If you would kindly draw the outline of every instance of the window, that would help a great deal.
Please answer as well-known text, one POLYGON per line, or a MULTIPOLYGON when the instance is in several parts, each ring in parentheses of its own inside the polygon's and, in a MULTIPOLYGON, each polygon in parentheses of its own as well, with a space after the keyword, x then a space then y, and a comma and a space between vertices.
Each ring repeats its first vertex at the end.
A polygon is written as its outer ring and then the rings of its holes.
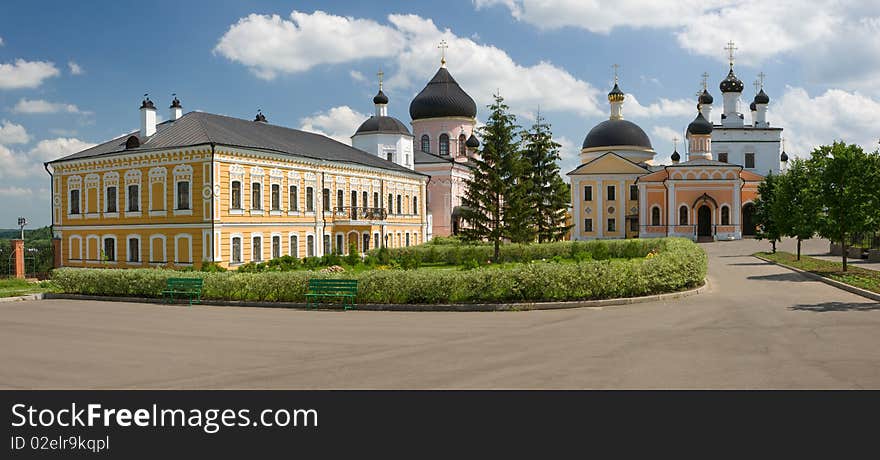
POLYGON ((616 187, 612 185, 608 185, 610 186, 607 186, 607 200, 612 201, 616 199, 615 195, 616 189, 616 187))
POLYGON ((721 225, 730 225, 730 214, 728 206, 722 206, 721 211, 721 225))
POLYGON ((373 195, 373 206, 374 208, 378 208, 380 207, 379 200, 379 194, 378 192, 374 192, 373 195))
POLYGON ((439 135, 439 155, 449 155, 449 137, 446 133, 439 135))
POLYGON ((401 195, 397 195, 397 205, 396 203, 397 214, 402 214, 402 197, 401 195))
POLYGON ((331 253, 332 252, 331 248, 331 244, 330 235, 325 234, 323 238, 323 254, 327 255, 331 253))
POLYGON ((393 151, 390 151, 386 152, 386 157, 387 161, 393 161, 393 151))
POLYGON ((298 252, 298 236, 296 235, 292 235, 290 236, 289 247, 289 251, 291 256, 294 257, 299 257, 298 252))
POLYGON ((328 188, 324 188, 322 192, 323 205, 322 206, 323 211, 330 211, 330 191, 328 188))
POLYGON ((128 211, 133 212, 139 211, 139 185, 129 185, 127 191, 128 189, 128 194, 127 198, 128 202, 128 211))
POLYGON ((337 201, 337 208, 338 212, 343 210, 344 202, 344 193, 342 190, 338 190, 336 199, 337 201))
POLYGON ((630 185, 630 197, 629 199, 633 201, 637 201, 639 199, 638 196, 638 186, 634 185, 630 185))
POLYGON ((80 190, 70 190, 70 214, 80 214, 80 190))
POLYGON ((262 209, 261 196, 261 184, 258 182, 252 182, 252 204, 251 208, 254 210, 258 210, 262 209))
POLYGON ((392 214, 393 212, 393 196, 392 194, 388 194, 388 210, 389 214, 392 214))
POLYGON ((277 258, 281 256, 281 237, 276 235, 277 236, 272 236, 272 258, 277 258))
POLYGON ((592 186, 584 186, 584 201, 592 201, 592 186))
POLYGON ((753 153, 746 153, 745 156, 745 168, 755 168, 755 154, 753 153))
POLYGON ((688 225, 688 208, 685 206, 681 206, 679 210, 679 225, 684 226, 684 225, 688 225))
POLYGON ((584 220, 584 231, 587 232, 592 232, 593 230, 593 222, 591 218, 588 218, 584 220))
POLYGON ((718 161, 726 163, 728 162, 728 154, 725 152, 723 152, 718 154, 718 161))
POLYGON ((241 263, 242 259, 241 237, 233 237, 232 240, 231 256, 232 262, 236 264, 241 263))
POLYGON ((631 232, 635 232, 639 231, 639 220, 634 218, 630 220, 630 230, 631 232))
POLYGON ((309 212, 314 212, 315 210, 314 191, 313 187, 306 187, 306 210, 309 212))
POLYGON ((140 261, 139 252, 139 244, 140 242, 138 238, 132 237, 128 239, 128 262, 136 262, 140 261))
POLYGON ((241 181, 232 181, 231 186, 231 203, 230 207, 237 210, 242 209, 241 181))
POLYGON ((362 193, 362 201, 361 206, 365 208, 368 207, 368 192, 364 191, 362 193))
POLYGON ((370 235, 366 233, 362 235, 362 252, 366 252, 369 250, 370 240, 370 235))
POLYGON ((352 190, 351 193, 350 207, 356 208, 358 204, 357 205, 357 201, 358 195, 356 191, 352 190))
POLYGON ((660 208, 658 207, 654 207, 651 211, 651 225, 656 226, 657 226, 661 225, 660 220, 660 208))
POLYGON ((374 244, 373 242, 374 248, 378 248, 380 245, 380 237, 379 233, 374 233, 374 244))
POLYGON ((343 235, 336 235, 336 242, 335 249, 338 254, 342 254, 346 253, 344 246, 344 242, 343 235))
POLYGON ((279 184, 271 184, 271 206, 272 210, 279 211, 281 210, 280 185, 279 184))
POLYGON ((252 261, 256 262, 260 262, 262 259, 262 239, 259 235, 252 238, 252 261))
POLYGON ((307 238, 307 256, 310 257, 314 257, 315 255, 315 245, 314 236, 312 235, 308 235, 307 238))
POLYGON ((106 212, 111 213, 117 212, 117 189, 114 185, 106 188, 106 212))
POLYGON ((613 218, 609 218, 607 221, 607 228, 609 232, 613 232, 616 231, 616 220, 613 218))
POLYGON ((115 252, 115 239, 109 237, 104 239, 104 249, 103 260, 110 261, 116 261, 115 252))
POLYGON ((410 246, 410 233, 406 233, 405 236, 405 244, 407 247, 410 246))
POLYGON ((418 215, 419 214, 418 203, 418 199, 417 197, 413 197, 412 201, 412 205, 413 209, 412 214, 418 215))
POLYGON ((177 209, 182 210, 186 210, 190 209, 190 185, 189 181, 178 181, 177 184, 177 209))
POLYGON ((289 186, 289 211, 298 211, 298 186, 289 186))
POLYGON ((421 149, 423 152, 430 153, 430 140, 428 135, 426 134, 425 134, 421 136, 421 149))

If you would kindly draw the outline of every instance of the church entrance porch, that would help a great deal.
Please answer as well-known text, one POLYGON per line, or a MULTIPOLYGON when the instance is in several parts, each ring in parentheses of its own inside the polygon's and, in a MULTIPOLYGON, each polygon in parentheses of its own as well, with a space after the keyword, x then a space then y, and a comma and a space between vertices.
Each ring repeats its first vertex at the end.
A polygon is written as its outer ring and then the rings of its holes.
POLYGON ((711 220, 711 208, 707 205, 703 205, 699 207, 697 217, 697 231, 698 241, 714 241, 711 220))
POLYGON ((755 236, 756 232, 756 228, 754 218, 755 207, 753 203, 748 203, 743 206, 742 213, 742 232, 743 236, 755 236))

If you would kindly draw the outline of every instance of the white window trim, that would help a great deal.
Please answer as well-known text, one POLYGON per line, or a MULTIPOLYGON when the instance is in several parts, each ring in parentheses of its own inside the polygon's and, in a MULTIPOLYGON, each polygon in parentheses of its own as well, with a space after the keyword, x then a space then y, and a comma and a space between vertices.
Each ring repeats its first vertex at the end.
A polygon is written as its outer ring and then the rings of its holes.
POLYGON ((82 191, 80 194, 80 198, 82 202, 84 213, 86 218, 99 218, 102 210, 102 191, 98 174, 93 173, 85 176, 84 183, 85 196, 83 197, 82 191), (89 208, 89 192, 93 189, 95 190, 96 198, 95 209, 89 208))
POLYGON ((88 257, 88 248, 91 240, 95 240, 97 249, 96 252, 96 260, 87 260, 86 263, 95 264, 100 264, 100 256, 102 249, 101 245, 102 241, 98 235, 94 234, 90 234, 86 236, 85 256, 88 257))
POLYGON ((317 246, 316 237, 315 233, 311 232, 306 232, 306 249, 304 257, 312 257, 317 255, 317 246), (309 248, 310 250, 308 239, 310 236, 312 239, 311 250, 312 256, 309 256, 309 248))
POLYGON ((271 232, 270 235, 269 256, 269 260, 275 259, 273 252, 274 238, 278 237, 279 243, 279 249, 278 253, 280 257, 284 255, 283 248, 284 241, 280 232, 271 232))
POLYGON ((174 236, 174 265, 187 266, 193 264, 193 239, 191 234, 187 233, 179 233, 174 236), (188 251, 190 258, 190 262, 181 261, 179 251, 179 239, 188 239, 188 251))
POLYGON ((143 254, 142 239, 140 234, 130 234, 125 237, 126 247, 126 263, 129 265, 141 265, 143 262, 143 254), (130 250, 129 241, 132 239, 137 239, 138 243, 138 260, 134 261, 130 260, 130 250))
POLYGON ((299 249, 300 237, 298 232, 288 232, 287 238, 288 242, 288 255, 292 257, 299 258, 299 249), (296 244, 291 244, 291 238, 296 237, 296 244))
POLYGON ((167 237, 163 234, 153 234, 149 236, 150 252, 150 256, 148 261, 151 265, 158 266, 166 264, 168 262, 167 257, 167 237), (154 240, 158 240, 162 240, 162 256, 159 260, 153 252, 154 244, 154 240))
POLYGON ((268 260, 264 257, 265 239, 262 233, 250 233, 251 249, 251 262, 255 262, 259 263, 268 260), (254 259, 255 249, 254 239, 259 237, 261 242, 259 254, 261 259, 254 259))
POLYGON ((659 210, 659 222, 656 226, 662 226, 663 224, 663 212, 662 207, 656 204, 653 204, 650 209, 650 213, 647 220, 650 222, 650 226, 654 226, 652 218, 653 214, 653 209, 656 209, 655 208, 659 210))
POLYGON ((124 217, 140 217, 142 214, 142 188, 140 183, 127 183, 125 186, 125 206, 124 217), (130 199, 129 186, 136 186, 138 191, 138 211, 129 211, 130 207, 130 199))
POLYGON ((175 178, 174 182, 173 205, 173 209, 172 213, 175 217, 180 215, 189 216, 193 215, 193 195, 193 183, 192 179, 185 179, 175 178), (180 182, 188 182, 189 205, 189 209, 178 209, 179 200, 177 187, 180 182))
MULTIPOLYGON (((167 215, 167 169, 163 167, 154 167, 149 170, 148 175, 148 182, 149 186, 148 195, 148 215, 152 217, 159 217, 167 215), (154 204, 159 201, 154 200, 153 185, 156 181, 162 184, 162 199, 163 209, 159 210, 154 209, 154 204)), ((139 189, 139 199, 141 199, 141 194, 139 189)))
POLYGON ((114 264, 119 264, 119 250, 117 238, 115 235, 112 234, 102 235, 100 241, 99 254, 103 251, 106 240, 113 240, 114 248, 114 260, 110 260, 106 261, 101 260, 101 263, 114 264))
POLYGON ((68 260, 76 260, 80 263, 84 262, 83 261, 83 238, 79 235, 72 235, 68 238, 69 250, 69 256, 68 260), (73 240, 79 240, 79 253, 77 258, 73 258, 73 247, 74 249, 73 240))
POLYGON ((81 219, 84 213, 82 177, 78 175, 67 178, 67 219, 81 219), (78 213, 74 214, 72 212, 72 191, 78 191, 79 199, 78 213))
POLYGON ((243 245, 244 239, 243 234, 239 233, 234 233, 229 236, 230 251, 229 266, 236 266, 240 265, 244 263, 243 256, 243 245), (233 241, 236 237, 240 240, 239 249, 240 253, 238 258, 239 260, 235 262, 234 253, 234 248, 233 241))

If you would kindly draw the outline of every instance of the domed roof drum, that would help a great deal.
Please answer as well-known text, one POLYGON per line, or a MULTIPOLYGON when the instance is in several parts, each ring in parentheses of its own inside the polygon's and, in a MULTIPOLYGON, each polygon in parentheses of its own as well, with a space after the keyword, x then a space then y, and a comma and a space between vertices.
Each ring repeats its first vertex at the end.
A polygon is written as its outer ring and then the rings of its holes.
POLYGON ((768 104, 770 99, 768 95, 763 91, 763 88, 761 88, 758 94, 755 96, 754 101, 757 104, 768 104))
POLYGON ((480 143, 478 139, 473 135, 475 134, 471 134, 469 138, 467 139, 466 143, 466 147, 471 148, 475 148, 479 147, 480 143))
POLYGON ((705 88, 702 93, 699 97, 699 103, 709 105, 713 104, 714 100, 710 93, 705 88))
POLYGON ((373 99, 374 104, 388 104, 389 100, 382 90, 381 89, 373 99))
POLYGON ((459 117, 474 118, 476 114, 476 105, 473 99, 466 93, 461 88, 445 67, 441 67, 426 86, 412 101, 410 105, 410 116, 414 120, 443 117, 459 117))
POLYGON ((648 136, 638 125, 629 121, 621 119, 609 119, 600 123, 590 130, 585 139, 582 147, 585 149, 599 147, 626 146, 634 146, 646 149, 653 149, 652 145, 648 136))
POLYGON ((390 134, 401 134, 411 136, 411 134, 406 126, 396 118, 387 116, 371 116, 358 128, 355 134, 383 133, 390 134))
POLYGON ((611 102, 619 102, 624 100, 625 95, 620 89, 616 82, 613 88, 608 94, 608 100, 611 102))
POLYGON ((780 158, 782 162, 786 162, 790 159, 789 158, 785 151, 782 151, 781 156, 780 158))
POLYGON ((750 111, 754 112, 757 111, 756 104, 756 103, 754 100, 752 103, 751 101, 749 108, 750 106, 750 111))
POLYGON ((711 123, 703 117, 702 113, 700 111, 694 121, 689 124, 687 129, 688 133, 698 135, 707 135, 712 133, 713 127, 711 123))
POLYGON ((727 77, 720 83, 720 88, 721 92, 725 93, 732 92, 742 92, 744 87, 743 83, 734 73, 732 67, 729 72, 727 77))
POLYGON ((677 150, 674 150, 674 151, 671 156, 671 160, 675 162, 676 162, 680 161, 681 157, 677 150))

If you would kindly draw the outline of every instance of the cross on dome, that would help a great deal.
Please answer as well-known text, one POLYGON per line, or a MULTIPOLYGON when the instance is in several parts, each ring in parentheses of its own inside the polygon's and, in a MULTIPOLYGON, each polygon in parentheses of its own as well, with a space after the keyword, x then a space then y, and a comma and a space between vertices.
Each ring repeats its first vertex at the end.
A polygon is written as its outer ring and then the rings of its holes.
POLYGON ((613 64, 612 66, 613 70, 613 74, 614 84, 617 84, 619 75, 618 74, 620 66, 619 64, 613 64))
POLYGON ((704 72, 701 76, 702 76, 702 86, 703 90, 707 90, 708 84, 708 79, 710 75, 709 76, 708 72, 704 72))
POLYGON ((446 63, 445 54, 448 47, 448 42, 444 39, 443 38, 437 48, 441 50, 441 67, 445 67, 446 63))
POLYGON ((764 80, 766 76, 767 75, 763 72, 761 72, 758 74, 760 87, 761 89, 763 88, 764 80))
POLYGON ((383 88, 383 82, 384 72, 380 69, 377 74, 378 77, 379 89, 381 92, 383 88))
POLYGON ((731 67, 732 69, 734 62, 734 56, 735 52, 738 48, 735 47, 735 43, 732 40, 727 43, 727 45, 724 49, 728 51, 730 68, 731 67))

